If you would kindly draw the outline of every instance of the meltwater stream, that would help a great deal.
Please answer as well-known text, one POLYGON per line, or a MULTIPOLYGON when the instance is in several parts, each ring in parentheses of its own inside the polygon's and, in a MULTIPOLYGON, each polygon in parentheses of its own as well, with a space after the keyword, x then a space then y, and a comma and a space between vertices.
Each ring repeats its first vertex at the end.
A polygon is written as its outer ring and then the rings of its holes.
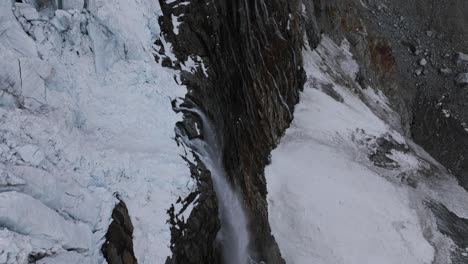
POLYGON ((234 190, 228 182, 222 159, 222 148, 219 140, 211 122, 200 110, 181 107, 176 110, 193 112, 199 116, 203 123, 203 133, 204 141, 198 138, 190 140, 185 136, 183 137, 184 143, 197 153, 200 158, 211 172, 214 188, 217 196, 219 208, 219 215, 221 222, 221 227, 217 238, 222 246, 224 260, 226 264, 243 264, 252 263, 248 254, 249 234, 247 227, 247 219, 239 195, 234 190))

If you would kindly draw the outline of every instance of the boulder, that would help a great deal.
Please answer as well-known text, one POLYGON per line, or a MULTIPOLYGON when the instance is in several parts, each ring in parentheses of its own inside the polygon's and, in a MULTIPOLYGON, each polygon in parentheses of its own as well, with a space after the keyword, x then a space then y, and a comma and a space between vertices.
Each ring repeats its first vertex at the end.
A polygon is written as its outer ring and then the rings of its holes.
POLYGON ((447 76, 452 74, 454 72, 449 68, 443 68, 439 70, 441 74, 447 76))
POLYGON ((467 64, 468 62, 468 55, 460 52, 456 54, 456 62, 459 64, 467 64))
POLYGON ((419 62, 420 65, 422 66, 426 66, 427 64, 427 60, 424 58, 422 58, 419 62))
POLYGON ((468 85, 468 73, 461 73, 457 75, 455 79, 456 84, 461 86, 468 85))

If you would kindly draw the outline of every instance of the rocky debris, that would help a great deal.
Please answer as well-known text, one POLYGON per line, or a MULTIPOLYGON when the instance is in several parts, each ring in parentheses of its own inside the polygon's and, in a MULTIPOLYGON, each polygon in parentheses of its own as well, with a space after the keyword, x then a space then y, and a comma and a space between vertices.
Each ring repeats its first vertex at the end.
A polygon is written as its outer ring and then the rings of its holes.
POLYGON ((458 52, 455 57, 457 63, 460 64, 468 64, 468 55, 460 52, 458 52))
POLYGON ((415 70, 415 75, 417 76, 419 76, 423 73, 423 69, 420 68, 415 70))
POLYGON ((448 68, 441 68, 439 71, 442 75, 447 76, 449 76, 453 74, 453 73, 452 69, 448 68))
POLYGON ((425 58, 423 58, 419 61, 419 65, 424 66, 426 66, 428 62, 427 61, 425 58))
POLYGON ((112 213, 112 221, 105 236, 106 240, 101 249, 102 253, 109 264, 137 264, 137 261, 134 255, 133 246, 133 228, 127 207, 123 201, 120 201, 115 207, 112 213))
POLYGON ((385 3, 380 3, 379 5, 378 3, 377 9, 378 11, 382 12, 386 11, 384 12, 388 11, 388 9, 387 5, 383 4, 385 3))
POLYGON ((468 73, 461 73, 456 76, 455 81, 457 85, 462 86, 468 85, 468 73))

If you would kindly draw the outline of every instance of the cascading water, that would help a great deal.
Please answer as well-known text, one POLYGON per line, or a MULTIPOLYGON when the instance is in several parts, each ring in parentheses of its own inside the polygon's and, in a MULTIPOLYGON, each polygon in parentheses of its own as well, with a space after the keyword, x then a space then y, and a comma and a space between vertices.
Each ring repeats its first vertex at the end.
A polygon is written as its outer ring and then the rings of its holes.
POLYGON ((210 120, 206 117, 201 110, 180 107, 175 110, 184 111, 188 111, 197 114, 201 119, 203 123, 203 134, 204 140, 196 138, 191 140, 187 137, 178 133, 183 139, 185 144, 195 151, 206 166, 211 172, 214 188, 217 195, 219 206, 219 214, 221 222, 221 227, 217 238, 222 246, 224 260, 226 264, 243 264, 252 263, 248 253, 248 246, 250 238, 248 233, 246 215, 239 196, 229 184, 222 160, 222 148, 219 140, 210 120))

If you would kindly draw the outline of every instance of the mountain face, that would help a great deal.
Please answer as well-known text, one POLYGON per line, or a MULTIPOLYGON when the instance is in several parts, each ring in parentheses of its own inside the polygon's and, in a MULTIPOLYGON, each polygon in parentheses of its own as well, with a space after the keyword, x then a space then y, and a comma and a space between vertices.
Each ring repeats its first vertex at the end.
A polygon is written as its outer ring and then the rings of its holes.
POLYGON ((464 263, 468 262, 468 131, 467 122, 468 48, 468 6, 464 0, 449 1, 321 0, 229 0, 207 1, 160 0, 0 1, 0 257, 0 263, 160 263, 171 264, 316 263, 333 264, 366 263, 464 263))

